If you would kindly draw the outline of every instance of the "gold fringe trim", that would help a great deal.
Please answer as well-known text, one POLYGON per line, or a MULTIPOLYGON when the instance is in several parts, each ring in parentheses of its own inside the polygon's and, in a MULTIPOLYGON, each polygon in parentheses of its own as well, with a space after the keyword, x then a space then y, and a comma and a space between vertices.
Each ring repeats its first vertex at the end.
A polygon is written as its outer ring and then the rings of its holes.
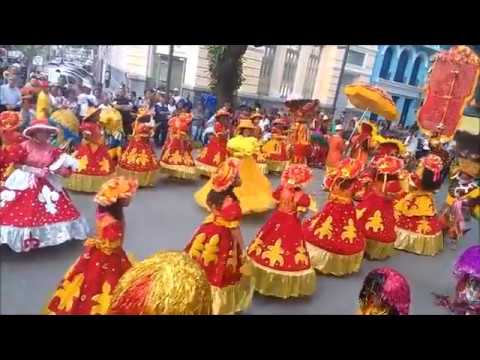
POLYGON ((160 172, 159 169, 143 172, 139 172, 125 169, 118 166, 117 169, 117 175, 124 176, 128 178, 132 178, 137 179, 140 187, 151 187, 155 186, 157 181, 158 181, 160 172))
POLYGON ((203 175, 209 177, 217 170, 217 167, 215 166, 208 165, 196 160, 195 163, 196 168, 199 175, 203 175))
POLYGON ((182 179, 194 179, 198 177, 197 171, 195 166, 175 165, 171 165, 165 163, 161 161, 159 162, 163 172, 168 175, 172 177, 174 177, 182 179))
POLYGON ((402 250, 420 255, 433 256, 440 252, 443 248, 443 233, 441 232, 433 235, 429 235, 421 234, 410 231, 396 227, 397 238, 394 245, 396 249, 402 250))
POLYGON ((108 175, 101 176, 87 175, 77 173, 73 173, 70 177, 64 179, 64 187, 70 190, 80 192, 94 193, 98 191, 103 184, 110 179, 115 176, 115 173, 108 175))
POLYGON ((382 260, 387 258, 393 255, 394 251, 394 242, 386 243, 369 239, 367 239, 366 247, 365 252, 367 258, 371 260, 382 260))
POLYGON ((235 314, 233 313, 244 311, 250 307, 254 290, 254 279, 249 276, 242 276, 238 283, 228 286, 222 288, 214 286, 211 286, 212 294, 212 314, 216 315, 220 315, 235 314))
POLYGON ((255 290, 261 294, 267 296, 272 296, 282 298, 295 297, 311 295, 315 292, 316 286, 316 278, 315 271, 311 268, 307 270, 296 272, 280 271, 268 268, 257 263, 250 258, 248 258, 247 262, 250 266, 255 285, 255 290))
POLYGON ((313 267, 320 272, 324 274, 330 274, 336 276, 344 276, 353 273, 358 272, 360 268, 363 259, 364 251, 351 255, 347 255, 335 254, 322 249, 306 242, 306 247, 310 257, 313 267))
POLYGON ((287 163, 287 161, 281 161, 271 160, 267 160, 267 163, 268 171, 273 172, 279 172, 279 173, 283 172, 286 167, 287 163))

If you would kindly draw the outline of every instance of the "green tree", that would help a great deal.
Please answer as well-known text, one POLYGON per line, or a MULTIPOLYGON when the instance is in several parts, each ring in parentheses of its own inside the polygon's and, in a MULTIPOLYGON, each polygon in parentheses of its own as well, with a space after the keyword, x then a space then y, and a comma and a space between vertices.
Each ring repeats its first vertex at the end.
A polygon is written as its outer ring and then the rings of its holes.
POLYGON ((236 93, 244 80, 243 73, 243 57, 249 45, 210 45, 208 48, 209 70, 211 79, 210 83, 210 87, 217 97, 217 103, 220 108, 226 102, 231 102, 233 105, 236 93))

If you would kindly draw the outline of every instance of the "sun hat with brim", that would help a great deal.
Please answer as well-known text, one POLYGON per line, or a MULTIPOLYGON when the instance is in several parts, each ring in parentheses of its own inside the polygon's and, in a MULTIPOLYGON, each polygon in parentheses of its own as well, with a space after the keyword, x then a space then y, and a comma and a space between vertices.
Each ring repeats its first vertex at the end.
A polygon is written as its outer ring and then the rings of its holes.
POLYGON ((32 134, 35 130, 47 130, 58 135, 59 129, 54 126, 50 125, 49 126, 48 119, 33 119, 30 126, 27 127, 23 132, 23 136, 27 138, 31 138, 32 134))
POLYGON ((85 117, 83 118, 83 122, 94 121, 94 117, 100 114, 101 110, 102 110, 101 108, 89 107, 87 109, 85 117))
POLYGON ((241 130, 242 129, 255 129, 255 127, 250 119, 240 119, 239 123, 237 127, 237 131, 241 130))

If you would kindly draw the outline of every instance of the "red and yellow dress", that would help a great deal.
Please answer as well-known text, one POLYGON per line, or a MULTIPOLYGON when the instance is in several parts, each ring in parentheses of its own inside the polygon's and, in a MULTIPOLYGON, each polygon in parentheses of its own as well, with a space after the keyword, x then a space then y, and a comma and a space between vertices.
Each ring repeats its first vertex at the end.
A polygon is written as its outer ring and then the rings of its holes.
POLYGON ((17 130, 20 125, 20 118, 18 112, 9 111, 5 111, 0 114, 0 185, 4 182, 14 169, 12 154, 14 157, 15 150, 20 143, 27 139, 17 130))
POLYGON ((292 131, 290 137, 290 144, 292 151, 291 163, 296 164, 307 164, 309 155, 311 151, 310 136, 310 131, 306 123, 302 121, 296 121, 292 126, 292 131))
POLYGON ((192 148, 189 136, 188 137, 189 125, 191 121, 192 115, 187 113, 182 113, 169 120, 169 128, 167 140, 161 155, 159 163, 162 169, 168 174, 173 177, 184 179, 194 179, 197 175, 195 164, 192 155, 192 148))
POLYGON ((242 273, 241 269, 244 264, 244 259, 241 246, 234 239, 231 230, 239 227, 242 212, 239 203, 230 197, 226 197, 220 211, 213 211, 196 231, 192 239, 184 250, 205 270, 212 292, 212 314, 230 314, 245 310, 250 306, 254 288, 252 278, 242 273))
POLYGON ((220 122, 216 121, 214 125, 214 134, 206 147, 204 147, 200 154, 195 161, 196 167, 199 173, 203 175, 209 176, 216 171, 217 167, 226 159, 228 155, 227 148, 227 130, 225 126, 220 122))
POLYGON ((117 173, 124 176, 137 179, 140 187, 154 186, 158 179, 159 171, 159 164, 150 140, 153 135, 154 129, 153 125, 149 123, 143 123, 135 121, 133 128, 133 133, 125 150, 123 151, 118 164, 117 173))
POLYGON ((257 234, 255 239, 249 246, 247 252, 253 275, 255 279, 255 289, 263 295, 272 296, 283 298, 311 295, 315 290, 316 284, 315 273, 308 254, 302 234, 301 223, 297 214, 310 206, 310 196, 300 190, 296 190, 288 186, 280 185, 272 195, 278 202, 278 207, 257 234))
POLYGON ((366 244, 363 234, 359 229, 353 198, 358 190, 362 188, 360 181, 354 181, 350 188, 341 189, 339 185, 341 181, 340 176, 347 176, 349 180, 354 178, 358 175, 361 165, 358 161, 347 158, 340 163, 335 171, 325 179, 325 183, 330 192, 328 200, 320 212, 303 223, 303 231, 312 264, 320 273, 342 276, 359 271, 362 261, 366 244), (355 170, 349 170, 348 166, 355 167, 355 170))
MULTIPOLYGON (((259 144, 256 138, 252 137, 246 137, 242 135, 238 135, 228 141, 227 148, 232 155, 240 160, 240 171, 241 185, 233 190, 239 200, 242 211, 242 214, 259 213, 267 211, 275 207, 275 202, 272 196, 271 184, 268 178, 262 172, 256 162, 254 156, 259 150, 259 144)), ((209 209, 206 203, 207 196, 212 187, 211 178, 201 189, 194 194, 195 201, 202 207, 208 210, 209 209)))
POLYGON ((438 217, 434 200, 434 196, 432 192, 425 191, 418 189, 406 195, 396 204, 395 209, 397 213, 396 232, 397 237, 395 243, 395 248, 422 255, 434 256, 443 249, 443 236, 442 225, 438 217))
POLYGON ((116 219, 108 213, 97 213, 96 228, 96 237, 86 239, 83 253, 67 272, 58 287, 48 305, 47 313, 51 315, 105 315, 110 306, 113 291, 119 279, 132 266, 122 247, 124 236, 124 223, 116 219))
POLYGON ((115 173, 115 164, 110 156, 108 147, 105 144, 101 132, 100 126, 96 123, 91 122, 87 122, 81 125, 80 130, 84 133, 84 137, 81 143, 72 155, 72 156, 78 160, 78 166, 71 176, 64 181, 64 186, 68 189, 81 192, 96 192, 100 189, 101 185, 111 178, 115 173), (86 131, 89 135, 85 136, 86 131))
POLYGON ((266 160, 267 166, 269 171, 276 172, 282 172, 285 168, 288 162, 287 139, 285 135, 283 135, 282 130, 273 127, 272 132, 272 138, 265 143, 262 147, 262 152, 266 160))

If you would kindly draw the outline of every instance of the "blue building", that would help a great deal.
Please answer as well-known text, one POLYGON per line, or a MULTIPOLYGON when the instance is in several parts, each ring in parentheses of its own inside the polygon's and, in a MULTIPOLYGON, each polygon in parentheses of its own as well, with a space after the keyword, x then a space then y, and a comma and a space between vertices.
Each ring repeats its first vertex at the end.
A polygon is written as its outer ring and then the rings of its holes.
MULTIPOLYGON (((408 127, 414 124, 416 120, 416 113, 421 103, 424 85, 433 55, 438 52, 450 47, 449 45, 380 45, 377 54, 371 78, 371 83, 380 86, 391 94, 396 104, 400 115, 399 120, 401 124, 408 127)), ((377 116, 373 114, 371 116, 373 120, 377 116)))

